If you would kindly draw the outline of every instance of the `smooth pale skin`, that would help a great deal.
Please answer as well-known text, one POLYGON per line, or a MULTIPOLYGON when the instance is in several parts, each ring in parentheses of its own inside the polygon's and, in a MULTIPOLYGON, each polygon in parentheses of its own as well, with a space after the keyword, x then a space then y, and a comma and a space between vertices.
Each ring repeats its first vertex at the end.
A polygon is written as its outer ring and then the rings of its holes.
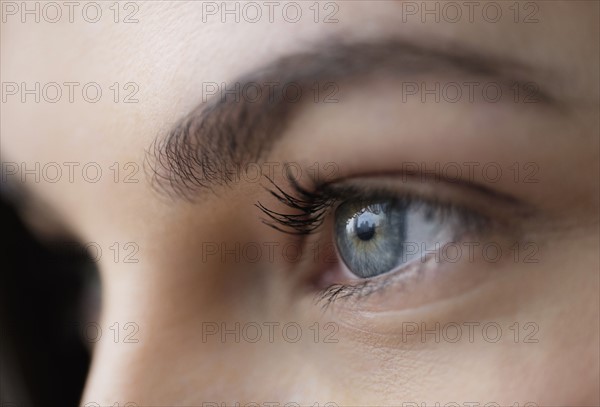
MULTIPOLYGON (((105 93, 101 103, 90 104, 77 97, 75 103, 23 103, 15 96, 2 105, 2 160, 31 163, 97 162, 105 172, 99 183, 83 182, 79 171, 71 184, 66 175, 57 183, 26 181, 25 185, 48 210, 27 215, 42 233, 58 233, 56 226, 83 242, 96 242, 104 249, 99 264, 103 287, 100 325, 106 333, 93 348, 93 362, 81 404, 200 405, 204 402, 265 402, 350 405, 418 403, 479 403, 593 406, 599 404, 598 117, 598 2, 539 2, 538 24, 515 24, 510 17, 491 25, 480 18, 453 24, 421 23, 417 17, 401 22, 401 2, 339 2, 338 24, 316 24, 310 16, 293 25, 277 17, 275 23, 223 23, 216 17, 203 24, 200 4, 157 2, 140 3, 137 24, 115 24, 110 17, 91 25, 76 14, 75 23, 22 23, 14 16, 2 25, 2 82, 98 82, 105 93), (540 77, 557 76, 560 98, 574 112, 567 117, 528 108, 410 103, 398 110, 399 85, 392 79, 362 80, 344 88, 343 104, 306 106, 269 155, 269 161, 336 162, 344 175, 382 171, 394 173, 402 161, 430 162, 499 161, 505 169, 513 162, 537 162, 540 183, 507 182, 492 186, 539 206, 545 217, 556 221, 555 228, 532 224, 530 230, 542 247, 539 264, 512 263, 502 266, 502 273, 452 295, 440 290, 421 306, 401 308, 393 288, 368 302, 377 305, 377 312, 349 308, 322 314, 302 282, 281 273, 295 268, 280 261, 250 264, 201 258, 201 242, 284 242, 289 238, 261 225, 254 202, 267 196, 258 183, 243 183, 197 202, 171 201, 157 195, 140 169, 137 183, 113 182, 112 162, 143 164, 145 148, 160 134, 201 101, 202 82, 226 82, 281 55, 297 51, 334 35, 349 40, 392 35, 412 40, 433 39, 450 40, 484 52, 526 62, 540 77), (472 344, 464 333, 459 343, 424 341, 405 343, 385 339, 408 321, 433 324, 494 321, 504 329, 499 343, 483 341, 479 329, 472 344), (303 339, 289 344, 277 330, 273 344, 264 339, 255 344, 202 339, 202 322, 226 322, 231 329, 235 322, 297 322, 303 329, 303 339), (113 103, 109 85, 133 81, 139 85, 138 104, 113 103), (115 343, 109 326, 134 322, 139 326, 138 343, 115 343), (338 322, 337 343, 314 343, 311 325, 338 322), (109 245, 136 242, 138 263, 115 262, 109 245), (514 340, 511 324, 533 322, 539 327, 535 343, 514 340)), ((491 265, 463 266, 481 270, 491 265)))

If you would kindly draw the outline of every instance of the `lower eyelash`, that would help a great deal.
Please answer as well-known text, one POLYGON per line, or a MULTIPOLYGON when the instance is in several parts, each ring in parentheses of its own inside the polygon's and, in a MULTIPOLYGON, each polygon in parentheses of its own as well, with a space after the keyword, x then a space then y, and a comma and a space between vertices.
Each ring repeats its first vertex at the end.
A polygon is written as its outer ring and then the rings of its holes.
MULTIPOLYGON (((425 262, 413 263, 389 273, 384 274, 380 276, 362 281, 357 284, 334 284, 318 291, 315 297, 315 304, 320 305, 322 310, 326 311, 329 306, 341 300, 350 301, 359 301, 375 293, 383 290, 393 284, 398 285, 398 281, 407 274, 411 273, 413 277, 419 277, 426 267, 429 261, 424 261, 425 262)), ((396 289, 401 290, 404 285, 400 284, 396 289)), ((433 256, 429 256, 430 261, 433 256)))
POLYGON ((358 296, 359 298, 364 295, 363 291, 369 284, 368 280, 357 285, 334 284, 317 293, 315 297, 315 304, 320 305, 322 310, 326 311, 331 304, 341 299, 347 299, 358 296))

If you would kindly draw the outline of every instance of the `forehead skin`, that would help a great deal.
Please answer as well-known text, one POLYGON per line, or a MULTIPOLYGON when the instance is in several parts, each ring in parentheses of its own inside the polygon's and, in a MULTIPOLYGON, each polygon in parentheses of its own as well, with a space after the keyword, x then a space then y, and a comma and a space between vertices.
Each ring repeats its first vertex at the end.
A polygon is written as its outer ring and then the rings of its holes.
MULTIPOLYGON (((210 238, 219 240, 254 237, 238 212, 217 199, 198 206, 184 202, 173 203, 157 196, 140 168, 136 183, 113 182, 108 168, 114 163, 137 163, 141 168, 148 146, 201 101, 202 82, 227 82, 282 55, 308 48, 329 38, 358 39, 397 36, 412 40, 459 43, 486 53, 528 63, 546 82, 560 76, 553 89, 571 103, 596 107, 595 113, 584 112, 580 132, 598 133, 598 3, 593 1, 539 2, 538 24, 514 24, 509 17, 493 25, 476 16, 474 23, 422 23, 416 18, 401 21, 402 1, 339 1, 338 24, 315 24, 310 17, 293 24, 278 19, 273 23, 221 23, 219 18, 203 22, 199 3, 141 2, 136 24, 116 24, 104 19, 99 23, 22 24, 9 22, 2 24, 2 82, 98 82, 105 94, 100 103, 20 103, 17 98, 2 104, 2 160, 29 163, 97 162, 106 173, 98 183, 71 182, 65 177, 56 183, 27 183, 28 188, 55 211, 58 217, 80 240, 99 242, 106 248, 114 241, 139 243, 140 264, 114 264, 107 255, 99 261, 103 277, 104 325, 109 326, 115 321, 138 321, 149 341, 135 348, 104 342, 98 345, 85 399, 111 405, 116 401, 161 402, 164 406, 185 398, 193 405, 199 389, 226 392, 217 378, 241 384, 242 394, 253 394, 254 384, 231 365, 262 366, 265 383, 278 383, 280 387, 263 391, 275 399, 285 387, 294 395, 319 387, 320 373, 301 363, 302 356, 278 355, 301 367, 285 375, 279 374, 277 363, 246 350, 223 355, 196 354, 198 334, 191 329, 212 298, 211 284, 217 284, 217 272, 203 274, 201 289, 192 242, 210 238), (136 104, 113 103, 110 85, 134 82, 139 88, 136 104), (154 358, 162 358, 168 376, 152 369, 154 358), (194 371, 208 367, 212 369, 203 375, 194 371)), ((520 362, 493 352, 484 353, 483 365, 504 365, 502 371, 479 370, 468 354, 459 375, 452 368, 452 355, 410 354, 399 364, 382 349, 369 349, 370 361, 354 359, 357 349, 341 347, 348 360, 333 361, 347 368, 330 387, 331 398, 354 397, 353 380, 364 380, 363 386, 391 401, 399 388, 414 395, 435 387, 457 397, 466 394, 481 398, 486 386, 477 387, 477 379, 497 385, 485 395, 490 400, 502 400, 508 388, 550 403, 580 394, 583 400, 594 400, 596 390, 582 360, 568 374, 579 381, 561 388, 563 375, 532 382, 533 390, 519 388, 520 380, 510 368, 520 362), (431 372, 453 379, 440 384, 431 372), (547 388, 561 393, 546 396, 547 388), (366 378, 362 372, 378 372, 366 378)), ((579 338, 547 338, 546 352, 561 356, 548 365, 544 355, 533 353, 529 369, 518 372, 526 377, 542 370, 559 372, 579 346, 597 360, 597 324, 589 304, 576 303, 569 309, 591 324, 589 343, 579 338)), ((548 305, 543 300, 560 296, 548 286, 561 286, 558 274, 550 274, 541 288, 531 279, 520 292, 507 281, 495 291, 497 302, 474 316, 504 315, 507 308, 528 319, 527 309, 500 301, 504 290, 541 313, 548 305), (533 285, 543 294, 528 302, 533 285)), ((565 147, 566 166, 591 162, 597 170, 598 139, 565 147)), ((333 140, 302 146, 300 125, 289 132, 300 136, 287 146, 288 151, 302 151, 310 157, 317 150, 335 150, 333 140)), ((585 264, 598 264, 589 247, 598 247, 595 235, 578 248, 577 257, 585 264)), ((597 279, 580 277, 570 284, 588 295, 598 284, 597 279)), ((575 318, 560 318, 565 299, 547 313, 533 316, 575 323, 575 318)), ((597 191, 593 177, 578 177, 570 182, 582 189, 597 191)), ((211 303, 210 313, 228 315, 221 306, 211 303)), ((569 260, 563 258, 556 266, 569 269, 569 260)), ((597 292, 590 305, 598 309, 597 292)), ((356 127, 348 115, 347 129, 356 127)), ((252 308, 240 300, 239 309, 252 308)), ((554 148, 545 144, 544 154, 554 148)), ((574 328, 567 324, 562 333, 574 328)))

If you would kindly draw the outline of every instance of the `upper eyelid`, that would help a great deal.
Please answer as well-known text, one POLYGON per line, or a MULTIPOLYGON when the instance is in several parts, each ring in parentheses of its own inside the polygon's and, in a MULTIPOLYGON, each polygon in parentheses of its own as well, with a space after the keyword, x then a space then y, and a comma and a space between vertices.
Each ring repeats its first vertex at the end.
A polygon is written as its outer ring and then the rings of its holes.
MULTIPOLYGON (((370 183, 374 180, 379 180, 383 179, 392 180, 391 184, 397 184, 399 178, 404 183, 408 185, 421 184, 426 185, 431 184, 451 186, 463 192, 470 192, 478 195, 485 196, 512 206, 513 205, 526 206, 523 201, 511 195, 489 187, 483 184, 445 177, 441 174, 410 173, 400 171, 396 172, 385 172, 361 174, 356 174, 351 177, 347 177, 326 183, 316 184, 316 187, 326 189, 334 193, 339 185, 350 184, 356 185, 357 180, 367 181, 370 183)), ((373 193, 378 193, 377 188, 367 185, 361 189, 371 189, 373 193)), ((383 195, 396 188, 391 188, 379 188, 383 195)))
POLYGON ((269 182, 274 186, 275 190, 269 190, 270 194, 290 209, 299 213, 283 213, 267 207, 259 201, 255 204, 268 219, 263 219, 263 223, 283 233, 299 235, 308 235, 318 230, 324 222, 327 215, 342 201, 349 198, 370 200, 375 199, 395 199, 399 196, 412 202, 427 204, 433 207, 451 210, 460 213, 466 224, 480 228, 490 220, 483 214, 475 210, 451 202, 424 196, 406 191, 398 191, 394 192, 392 188, 385 188, 369 186, 362 188, 352 184, 348 185, 348 180, 332 182, 315 186, 315 192, 310 191, 303 187, 293 178, 287 180, 294 193, 286 192, 271 179, 266 177, 269 182))
MULTIPOLYGON (((309 187, 304 187, 294 178, 290 166, 285 180, 293 191, 304 197, 311 197, 317 195, 319 191, 323 191, 332 196, 340 196, 359 180, 368 180, 371 185, 372 180, 385 179, 393 179, 396 186, 398 178, 404 181, 407 185, 416 184, 443 186, 450 186, 459 193, 472 194, 488 201, 500 204, 519 217, 526 218, 538 213, 539 209, 533 205, 511 194, 504 192, 480 182, 476 182, 465 179, 450 178, 441 172, 430 173, 426 172, 401 170, 400 171, 359 172, 345 175, 341 177, 334 176, 327 179, 318 178, 315 173, 306 168, 302 168, 302 173, 307 175, 309 187)), ((368 189, 371 195, 381 192, 382 197, 391 196, 389 192, 398 188, 379 188, 380 191, 370 185, 355 189, 358 193, 368 189)), ((438 201, 431 193, 430 201, 438 201)), ((273 181, 268 180, 275 185, 273 181)))
MULTIPOLYGON (((352 184, 358 179, 368 180, 385 178, 397 180, 398 178, 410 182, 414 180, 419 179, 421 183, 425 184, 429 182, 451 185, 456 188, 477 193, 512 206, 519 206, 530 211, 534 211, 535 209, 520 199, 508 193, 491 188, 483 183, 471 181, 465 179, 448 177, 442 172, 433 172, 409 171, 405 169, 395 171, 359 172, 345 175, 341 177, 334 176, 329 179, 324 179, 318 178, 316 174, 305 167, 301 168, 301 174, 306 174, 311 185, 308 187, 303 187, 293 176, 291 166, 287 166, 286 181, 294 191, 308 197, 314 195, 314 191, 326 191, 331 195, 336 193, 339 185, 352 184)), ((265 176, 273 185, 275 185, 273 180, 265 176)), ((339 168, 336 163, 336 168, 339 168)), ((347 189, 347 187, 341 189, 347 189)))
POLYGON ((441 176, 422 174, 409 174, 402 172, 380 172, 357 175, 322 184, 324 188, 335 194, 337 189, 341 191, 348 188, 346 185, 354 186, 356 193, 363 192, 367 197, 378 196, 383 198, 398 195, 408 195, 429 203, 439 205, 450 205, 463 208, 484 215, 494 216, 500 221, 503 220, 506 225, 522 221, 529 221, 534 220, 542 216, 540 208, 528 202, 506 193, 489 187, 480 183, 458 180, 448 179, 441 176))

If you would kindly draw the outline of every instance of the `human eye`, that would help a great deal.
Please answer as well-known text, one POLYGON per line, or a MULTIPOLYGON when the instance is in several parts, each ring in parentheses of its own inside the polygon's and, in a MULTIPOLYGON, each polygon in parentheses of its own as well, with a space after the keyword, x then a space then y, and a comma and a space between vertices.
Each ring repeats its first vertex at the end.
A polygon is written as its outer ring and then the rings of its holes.
POLYGON ((435 299, 434 290, 447 291, 439 295, 444 296, 461 285, 450 281, 454 278, 476 282, 489 273, 483 270, 477 275, 465 276, 465 270, 481 259, 473 249, 467 254, 466 248, 472 249, 491 241, 499 247, 507 247, 510 241, 523 238, 523 220, 531 218, 533 212, 530 206, 507 195, 498 194, 482 186, 412 176, 387 174, 382 176, 365 176, 320 184, 313 182, 310 188, 302 186, 297 180, 288 178, 289 188, 282 188, 269 179, 270 191, 282 207, 275 209, 256 203, 265 216, 264 223, 279 231, 298 237, 304 247, 319 245, 329 251, 329 261, 305 262, 320 301, 326 306, 341 300, 366 300, 378 293, 377 308, 398 305, 398 301, 387 300, 385 292, 396 288, 408 298, 426 290, 428 298, 435 299), (461 260, 457 261, 456 249, 461 251, 461 260))

